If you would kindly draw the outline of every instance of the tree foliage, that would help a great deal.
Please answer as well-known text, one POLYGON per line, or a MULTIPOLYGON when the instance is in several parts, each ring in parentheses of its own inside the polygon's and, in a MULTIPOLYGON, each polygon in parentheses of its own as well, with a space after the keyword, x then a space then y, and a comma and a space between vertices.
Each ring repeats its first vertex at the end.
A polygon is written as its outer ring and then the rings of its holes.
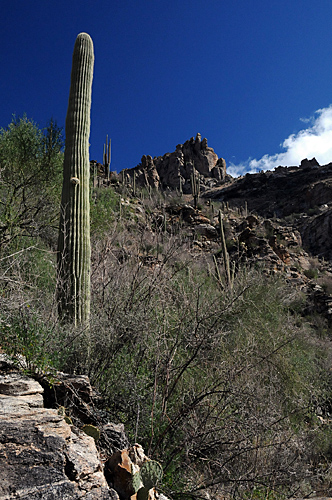
POLYGON ((58 199, 61 183, 61 175, 63 140, 61 130, 53 119, 49 121, 48 125, 42 130, 24 115, 22 118, 13 117, 12 121, 7 128, 0 128, 0 248, 11 242, 19 236, 41 236, 46 239, 50 237, 50 226, 58 216, 58 199))

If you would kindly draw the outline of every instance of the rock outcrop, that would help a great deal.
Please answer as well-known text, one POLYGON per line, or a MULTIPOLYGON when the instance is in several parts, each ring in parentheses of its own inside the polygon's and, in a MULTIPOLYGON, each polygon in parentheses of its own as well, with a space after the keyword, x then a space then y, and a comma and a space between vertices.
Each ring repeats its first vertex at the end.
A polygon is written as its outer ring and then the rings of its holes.
POLYGON ((137 184, 141 186, 150 186, 154 188, 169 189, 183 189, 184 192, 190 192, 190 179, 193 172, 200 176, 201 185, 203 190, 207 186, 211 187, 224 182, 226 175, 226 163, 223 158, 219 158, 212 148, 208 146, 206 138, 202 139, 199 133, 183 144, 178 144, 174 152, 153 158, 148 155, 143 155, 140 165, 132 169, 125 170, 125 176, 132 178, 135 172, 137 184))
MULTIPOLYGON (((143 463, 148 460, 141 446, 137 444, 131 447, 124 433, 123 425, 109 422, 100 426, 100 437, 97 450, 95 439, 82 430, 82 424, 88 417, 94 421, 98 412, 91 405, 96 397, 87 376, 72 376, 59 373, 59 378, 45 391, 40 383, 17 370, 8 357, 0 353, 0 499, 53 500, 136 500, 136 495, 131 484, 131 470, 139 471, 143 463), (44 404, 57 406, 57 408, 45 408, 44 404), (72 413, 69 418, 67 412, 72 413)), ((150 492, 149 500, 168 500, 153 488, 150 492)))
POLYGON ((104 475, 94 439, 66 422, 56 409, 43 408, 43 389, 39 383, 13 369, 8 362, 1 360, 0 365, 0 498, 4 500, 17 499, 70 500, 83 498, 87 500, 119 499, 117 493, 108 486, 104 475))
POLYGON ((300 167, 278 167, 273 171, 262 172, 255 174, 247 174, 242 177, 235 179, 226 186, 211 189, 201 195, 206 198, 223 202, 232 207, 242 207, 246 205, 249 211, 254 212, 266 218, 280 218, 293 225, 301 234, 303 247, 312 254, 321 256, 327 259, 332 259, 332 225, 331 221, 332 201, 332 163, 320 166, 314 158, 310 160, 302 160, 300 167))

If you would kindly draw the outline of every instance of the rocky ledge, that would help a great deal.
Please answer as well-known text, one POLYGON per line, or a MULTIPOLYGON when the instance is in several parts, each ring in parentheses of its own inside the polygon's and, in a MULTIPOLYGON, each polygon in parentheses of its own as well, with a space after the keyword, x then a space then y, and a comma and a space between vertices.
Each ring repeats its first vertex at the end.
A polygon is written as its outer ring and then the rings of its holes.
POLYGON ((116 492, 109 488, 104 475, 94 439, 66 422, 56 409, 44 408, 43 389, 39 383, 19 372, 2 357, 0 365, 0 500, 15 499, 64 499, 115 499, 119 498, 116 492))
MULTIPOLYGON (((100 430, 100 444, 97 449, 95 439, 84 432, 65 415, 64 408, 57 403, 58 408, 44 408, 44 400, 51 402, 51 392, 61 404, 64 400, 74 403, 80 416, 84 421, 84 413, 92 415, 91 402, 94 394, 87 377, 73 377, 60 374, 59 380, 55 380, 55 387, 45 396, 44 389, 40 383, 20 372, 4 354, 0 354, 0 500, 24 499, 35 500, 73 500, 77 499, 94 500, 136 500, 136 494, 132 488, 131 477, 132 470, 139 471, 141 465, 148 460, 141 446, 137 445, 130 447, 121 424, 105 423, 100 430), (77 403, 80 399, 81 409, 77 403)), ((168 500, 152 488, 149 493, 149 500, 168 500)), ((78 416, 73 413, 73 419, 77 424, 78 416)))

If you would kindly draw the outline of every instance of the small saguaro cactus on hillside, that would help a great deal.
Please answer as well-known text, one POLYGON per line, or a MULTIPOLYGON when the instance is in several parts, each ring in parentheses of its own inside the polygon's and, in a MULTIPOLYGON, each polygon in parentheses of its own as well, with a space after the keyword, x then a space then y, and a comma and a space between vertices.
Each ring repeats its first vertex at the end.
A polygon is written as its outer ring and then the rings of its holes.
POLYGON ((111 153, 111 138, 108 142, 108 134, 106 137, 106 144, 104 144, 103 156, 103 160, 104 172, 105 179, 109 181, 110 177, 110 173, 111 153))
POLYGON ((76 40, 73 53, 70 91, 66 121, 66 136, 63 173, 63 182, 58 247, 58 288, 57 292, 60 318, 64 321, 71 321, 75 326, 88 323, 90 311, 90 269, 91 265, 89 183, 90 170, 89 159, 89 147, 91 96, 94 60, 93 42, 87 33, 80 33, 76 40))
POLYGON ((200 192, 199 174, 196 175, 195 167, 193 161, 193 172, 191 175, 191 189, 194 200, 194 208, 197 209, 198 207, 198 200, 200 192))
POLYGON ((233 280, 231 274, 230 267, 229 254, 227 248, 225 236, 223 226, 222 213, 220 209, 218 215, 220 229, 220 233, 221 239, 222 249, 224 264, 224 266, 226 274, 226 278, 228 286, 232 289, 233 285, 233 280))

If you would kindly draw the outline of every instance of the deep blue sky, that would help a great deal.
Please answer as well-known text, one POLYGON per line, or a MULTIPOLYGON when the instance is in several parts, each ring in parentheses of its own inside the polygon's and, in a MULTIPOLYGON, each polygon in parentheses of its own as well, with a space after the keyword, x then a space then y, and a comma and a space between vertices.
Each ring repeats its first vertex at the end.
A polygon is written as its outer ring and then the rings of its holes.
POLYGON ((51 116, 64 127, 69 89, 72 52, 77 33, 88 32, 94 41, 95 57, 91 122, 90 157, 102 162, 102 152, 106 134, 112 138, 112 170, 118 170, 138 164, 143 154, 160 155, 174 150, 175 146, 200 132, 219 156, 236 165, 264 155, 273 155, 281 151, 280 144, 289 136, 309 125, 299 119, 313 117, 316 110, 328 108, 332 102, 332 0, 181 0, 93 0, 13 0, 2 3, 0 22, 1 35, 0 56, 2 72, 0 83, 0 126, 7 126, 14 112, 18 117, 24 113, 42 128, 51 116))

